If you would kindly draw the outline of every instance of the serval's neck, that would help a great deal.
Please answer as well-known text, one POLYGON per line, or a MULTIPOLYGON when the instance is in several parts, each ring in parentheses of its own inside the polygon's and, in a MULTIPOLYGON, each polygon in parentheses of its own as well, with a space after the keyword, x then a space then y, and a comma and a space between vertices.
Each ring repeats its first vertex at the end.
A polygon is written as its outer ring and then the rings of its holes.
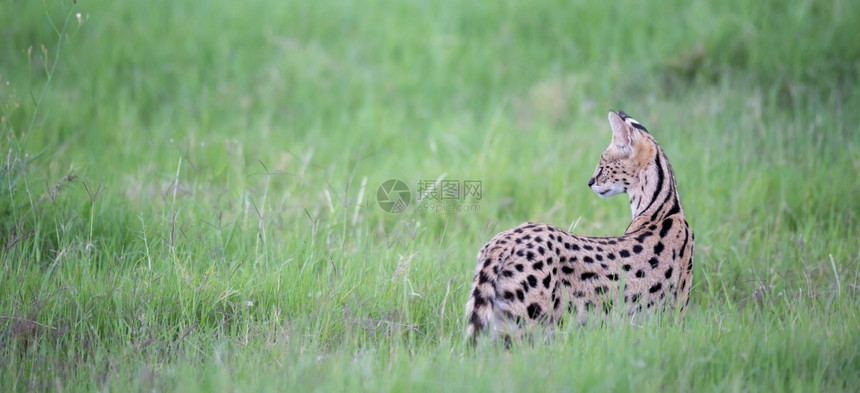
POLYGON ((671 165, 659 145, 656 150, 655 165, 643 172, 639 179, 639 183, 630 188, 628 192, 633 219, 627 231, 627 233, 654 222, 660 222, 667 217, 678 214, 683 218, 683 212, 677 190, 674 174, 671 165))

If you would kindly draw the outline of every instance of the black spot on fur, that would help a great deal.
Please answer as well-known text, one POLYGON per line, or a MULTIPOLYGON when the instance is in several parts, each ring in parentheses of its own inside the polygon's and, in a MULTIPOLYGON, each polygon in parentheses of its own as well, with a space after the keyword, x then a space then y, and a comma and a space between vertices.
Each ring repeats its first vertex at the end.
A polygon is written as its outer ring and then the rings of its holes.
POLYGON ((526 255, 526 259, 529 261, 533 261, 535 256, 530 250, 526 255))
POLYGON ((476 290, 474 298, 474 307, 477 308, 482 306, 486 304, 486 299, 483 297, 476 290))
POLYGON ((593 247, 591 246, 586 244, 586 245, 581 246, 584 247, 582 248, 588 251, 592 251, 593 249, 593 247))
POLYGON ((487 267, 492 263, 492 259, 490 258, 486 258, 484 262, 483 267, 487 267))
POLYGON ((621 250, 620 249, 619 254, 622 258, 628 258, 630 255, 629 251, 625 250, 621 250))
POLYGON ((622 267, 623 270, 626 271, 630 271, 631 269, 631 265, 629 264, 624 264, 622 267))
POLYGON ((660 255, 660 254, 665 248, 664 244, 661 242, 657 242, 657 243, 654 247, 654 252, 656 255, 660 255))
POLYGON ((572 267, 565 265, 561 267, 563 274, 570 274, 574 272, 574 270, 572 267))
POLYGON ((606 293, 608 291, 608 287, 606 286, 599 286, 594 288, 594 293, 597 295, 602 295, 606 293))
POLYGON ((656 269, 659 264, 659 260, 656 257, 652 257, 648 262, 652 269, 656 269))
POLYGON ((660 231, 660 236, 661 238, 666 237, 673 224, 673 220, 670 218, 666 218, 662 223, 660 231))
POLYGON ((489 282, 490 280, 489 276, 483 271, 482 270, 479 274, 478 281, 479 284, 489 282))
POLYGON ((526 254, 524 252, 521 248, 520 250, 517 250, 516 253, 517 256, 522 257, 526 254))
POLYGON ((530 287, 535 288, 537 285, 537 280, 535 276, 533 275, 528 275, 527 280, 530 287))
POLYGON ((608 259, 611 260, 615 260, 616 257, 615 256, 613 253, 608 253, 607 256, 608 259))
POLYGON ((635 277, 640 278, 646 277, 644 271, 640 269, 641 270, 637 270, 635 274, 635 277))
POLYGON ((517 264, 513 267, 519 272, 523 272, 524 268, 525 267, 521 264, 517 264))
POLYGON ((531 303, 527 308, 527 313, 530 319, 535 320, 541 317, 541 316, 543 312, 542 308, 536 303, 531 303))
POLYGON ((660 291, 662 287, 662 284, 658 282, 649 288, 649 293, 654 293, 660 291))
POLYGON ((503 299, 508 301, 512 301, 514 299, 515 295, 513 292, 509 291, 505 291, 503 294, 503 299))
POLYGON ((552 275, 547 275, 542 281, 543 284, 546 289, 549 289, 550 284, 552 275))
POLYGON ((510 278, 515 274, 511 271, 509 270, 505 270, 500 274, 504 277, 510 278))
POLYGON ((643 247, 642 246, 637 244, 633 246, 632 251, 637 254, 641 253, 643 249, 643 247))
POLYGON ((672 276, 673 270, 674 269, 670 266, 665 273, 665 278, 668 279, 672 276))
POLYGON ((541 246, 539 246, 537 250, 538 250, 538 252, 542 257, 545 253, 545 249, 541 246))
POLYGON ((597 276, 597 274, 592 272, 585 272, 580 275, 581 280, 586 280, 595 279, 597 276))
POLYGON ((594 261, 592 257, 588 256, 584 256, 583 258, 583 262, 588 263, 593 263, 594 261))
POLYGON ((647 231, 636 237, 635 236, 635 240, 639 243, 643 243, 646 238, 652 236, 653 234, 652 232, 648 231, 647 231))
POLYGON ((614 281, 618 281, 619 278, 617 274, 609 274, 605 276, 610 280, 614 281))
POLYGON ((597 254, 596 253, 595 258, 597 261, 601 261, 603 260, 603 256, 601 254, 597 254))
POLYGON ((542 270, 544 265, 545 264, 541 261, 540 261, 533 264, 532 267, 535 270, 542 270))

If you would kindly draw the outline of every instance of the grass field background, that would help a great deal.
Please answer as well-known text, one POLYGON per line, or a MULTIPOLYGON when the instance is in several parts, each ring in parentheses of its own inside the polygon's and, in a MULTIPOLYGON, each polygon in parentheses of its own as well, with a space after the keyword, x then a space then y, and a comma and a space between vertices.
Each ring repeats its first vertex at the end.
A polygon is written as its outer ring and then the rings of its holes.
POLYGON ((846 1, 524 1, 269 1, 149 2, 0 0, 0 338, 0 391, 639 391, 856 391, 860 385, 860 127, 860 40, 860 5, 846 1), (478 248, 498 232, 525 221, 542 221, 589 235, 621 234, 630 219, 626 198, 599 199, 585 185, 610 137, 606 112, 623 109, 646 125, 664 148, 675 170, 684 208, 697 236, 691 307, 682 326, 667 320, 562 329, 550 345, 469 348, 464 341, 464 307, 478 248), (446 206, 477 206, 466 212, 420 212, 414 197, 421 180, 481 180, 483 197, 448 201, 446 206), (377 187, 387 179, 401 179, 413 189, 413 203, 401 214, 386 213, 376 204, 377 187))

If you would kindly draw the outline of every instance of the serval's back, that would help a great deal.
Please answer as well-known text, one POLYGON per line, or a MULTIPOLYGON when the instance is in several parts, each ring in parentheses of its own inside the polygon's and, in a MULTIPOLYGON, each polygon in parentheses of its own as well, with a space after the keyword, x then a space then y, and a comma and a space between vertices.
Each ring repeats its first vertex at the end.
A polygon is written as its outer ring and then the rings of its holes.
POLYGON ((474 339, 481 330, 488 329, 507 338, 516 337, 526 328, 541 324, 552 325, 561 321, 566 310, 572 312, 580 323, 584 323, 590 313, 605 313, 622 303, 628 313, 679 308, 678 313, 681 319, 687 306, 692 282, 693 248, 693 232, 685 218, 678 194, 672 168, 661 147, 640 123, 620 111, 608 113, 613 140, 601 156, 594 174, 587 183, 601 198, 623 193, 628 193, 633 219, 623 235, 611 237, 588 237, 575 235, 546 224, 526 223, 497 235, 480 249, 470 298, 467 303, 468 333, 474 339))

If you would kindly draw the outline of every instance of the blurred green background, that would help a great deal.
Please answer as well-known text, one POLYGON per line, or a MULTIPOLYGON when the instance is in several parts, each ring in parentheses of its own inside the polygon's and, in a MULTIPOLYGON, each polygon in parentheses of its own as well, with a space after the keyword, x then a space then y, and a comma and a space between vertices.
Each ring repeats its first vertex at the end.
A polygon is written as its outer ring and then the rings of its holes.
POLYGON ((851 391, 860 383, 858 202, 860 154, 857 84, 860 77, 859 5, 848 1, 503 1, 499 2, 347 1, 145 2, 0 0, 0 259, 0 390, 313 391, 349 390, 508 391, 702 391, 851 391), (686 214, 696 233, 696 264, 690 312, 683 326, 666 322, 561 329, 553 343, 515 348, 509 353, 489 345, 473 352, 463 344, 464 306, 478 248, 498 232, 525 221, 543 221, 587 235, 621 234, 630 219, 626 198, 599 199, 585 185, 610 137, 606 111, 622 109, 650 128, 673 164, 686 214), (423 212, 414 198, 422 180, 481 180, 483 198, 458 198, 445 206, 472 205, 471 211, 423 212), (413 191, 412 204, 401 214, 386 213, 376 203, 377 187, 388 179, 402 179, 413 191))

